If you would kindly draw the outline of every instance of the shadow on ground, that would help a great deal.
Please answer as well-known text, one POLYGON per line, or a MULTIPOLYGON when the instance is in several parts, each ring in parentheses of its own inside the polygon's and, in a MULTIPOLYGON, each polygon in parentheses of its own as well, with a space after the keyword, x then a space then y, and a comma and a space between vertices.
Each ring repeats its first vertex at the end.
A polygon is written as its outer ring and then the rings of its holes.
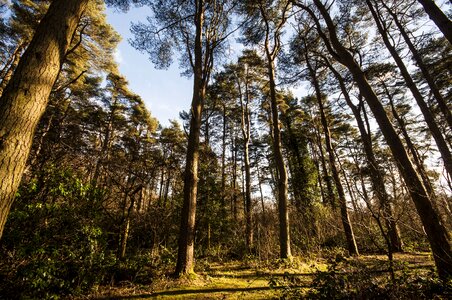
MULTIPOLYGON (((123 296, 107 296, 94 299, 102 300, 125 299, 140 299, 153 298, 161 296, 177 296, 195 294, 203 294, 226 293, 251 292, 273 290, 279 290, 285 288, 282 286, 278 287, 260 287, 238 288, 220 288, 198 289, 174 290, 164 291, 146 294, 142 294, 123 296)), ((298 288, 309 287, 309 285, 300 285, 296 287, 298 288)))

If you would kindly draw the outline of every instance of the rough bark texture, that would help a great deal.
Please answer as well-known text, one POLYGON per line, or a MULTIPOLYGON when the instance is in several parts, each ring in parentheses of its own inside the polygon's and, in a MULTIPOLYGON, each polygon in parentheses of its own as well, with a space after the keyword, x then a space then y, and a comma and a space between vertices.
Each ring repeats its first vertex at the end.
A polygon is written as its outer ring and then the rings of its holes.
POLYGON ((57 78, 61 66, 80 18, 89 0, 54 0, 50 6, 47 13, 40 23, 28 48, 23 55, 11 79, 5 89, 0 99, 0 239, 12 203, 23 173, 30 150, 34 133, 36 126, 46 107, 51 90, 57 78))
POLYGON ((441 9, 437 6, 433 0, 418 0, 418 1, 424 8, 424 9, 429 16, 429 17, 437 26, 452 45, 452 22, 441 9))
POLYGON ((202 66, 202 32, 204 17, 201 2, 198 6, 198 10, 196 18, 196 31, 194 57, 195 55, 193 99, 192 100, 190 126, 188 141, 185 172, 184 175, 184 188, 183 190, 184 196, 178 245, 178 256, 175 273, 176 276, 192 273, 194 265, 194 248, 195 226, 196 202, 198 178, 199 144, 202 115, 203 101, 205 97, 205 85, 203 81, 202 66))
POLYGON ((361 93, 370 107, 377 122, 392 152, 400 173, 403 178, 420 217, 430 244, 439 276, 444 279, 452 275, 452 253, 449 234, 443 226, 439 217, 434 209, 424 186, 413 166, 403 145, 393 126, 388 118, 383 106, 364 75, 364 73, 347 49, 342 45, 337 36, 335 26, 327 10, 320 0, 314 0, 315 5, 319 10, 327 25, 329 33, 329 39, 324 36, 323 37, 329 49, 338 61, 348 68, 361 93))

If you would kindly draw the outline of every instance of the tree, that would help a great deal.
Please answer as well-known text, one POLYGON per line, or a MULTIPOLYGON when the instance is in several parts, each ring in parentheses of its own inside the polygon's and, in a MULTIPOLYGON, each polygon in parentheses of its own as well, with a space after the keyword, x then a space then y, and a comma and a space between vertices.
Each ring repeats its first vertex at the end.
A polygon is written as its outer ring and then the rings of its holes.
POLYGON ((432 21, 434 22, 444 35, 452 45, 452 22, 440 8, 436 4, 434 0, 417 0, 422 5, 432 21))
POLYGON ((319 197, 317 185, 320 178, 312 157, 314 154, 310 152, 308 148, 309 140, 313 139, 311 128, 312 128, 311 119, 307 110, 307 104, 313 98, 308 96, 299 100, 289 94, 285 96, 285 100, 287 107, 280 117, 284 125, 282 134, 283 144, 286 150, 286 156, 290 173, 289 182, 289 186, 292 196, 292 202, 295 209, 292 212, 292 237, 294 241, 299 240, 303 241, 305 245, 298 245, 309 249, 313 241, 320 239, 319 235, 318 220, 316 214, 316 208, 319 203, 319 197))
POLYGON ((393 5, 391 8, 388 4, 383 1, 378 1, 386 10, 391 17, 409 49, 413 56, 413 59, 417 66, 420 70, 423 76, 427 82, 428 86, 433 94, 438 105, 440 110, 443 114, 449 127, 452 128, 452 114, 447 105, 447 103, 442 94, 439 87, 435 81, 432 74, 432 70, 429 70, 420 51, 416 48, 415 43, 410 36, 411 32, 406 28, 408 24, 403 24, 403 17, 410 12, 405 12, 405 9, 402 9, 402 12, 398 14, 396 9, 393 5))
POLYGON ((376 94, 370 85, 363 71, 347 48, 341 43, 336 30, 336 26, 328 10, 320 0, 314 0, 314 5, 318 10, 326 24, 327 28, 326 34, 320 24, 319 19, 311 8, 298 2, 296 4, 308 13, 315 23, 317 30, 328 50, 335 59, 342 64, 349 70, 361 93, 372 111, 375 118, 391 150, 399 170, 407 186, 412 199, 426 231, 434 257, 439 276, 444 279, 451 275, 450 270, 452 270, 452 253, 449 234, 443 226, 439 217, 433 207, 428 194, 405 149, 376 94))
POLYGON ((434 138, 442 157, 446 169, 450 176, 452 176, 452 154, 435 120, 433 115, 426 102, 422 96, 414 81, 409 73, 407 68, 395 47, 391 44, 387 26, 378 13, 378 11, 372 4, 370 0, 366 0, 366 3, 373 17, 380 35, 383 40, 385 45, 396 63, 406 83, 406 85, 410 90, 419 107, 430 130, 434 138))
POLYGON ((6 87, 0 99, 0 211, 0 239, 2 234, 7 217, 21 178, 31 146, 34 131, 38 122, 46 107, 51 90, 60 70, 61 65, 68 50, 75 30, 83 12, 89 1, 85 0, 70 0, 66 1, 53 1, 45 16, 40 23, 27 50, 23 55, 12 78, 6 87))
POLYGON ((278 98, 276 82, 276 70, 275 61, 281 49, 281 38, 283 31, 283 27, 287 20, 291 5, 290 1, 251 1, 243 3, 243 12, 248 19, 248 23, 244 31, 246 43, 262 45, 265 53, 268 81, 269 79, 269 96, 271 108, 272 132, 272 141, 273 151, 277 172, 277 184, 280 238, 280 257, 284 259, 291 259, 290 234, 290 230, 288 208, 288 182, 286 166, 282 152, 280 120, 279 119, 278 98))
MULTIPOLYGON (((249 50, 245 50, 238 60, 237 64, 227 65, 224 72, 216 78, 221 80, 216 82, 224 88, 230 88, 229 92, 223 91, 224 96, 226 93, 234 95, 239 113, 242 146, 243 150, 243 159, 245 175, 245 187, 244 191, 245 205, 244 209, 245 215, 245 245, 248 253, 251 253, 253 246, 253 231, 251 190, 252 186, 250 152, 252 124, 252 116, 251 112, 253 103, 259 95, 260 83, 265 72, 265 67, 262 60, 255 51, 249 50)), ((229 99, 221 99, 221 101, 226 101, 229 99)))
MULTIPOLYGON (((305 29, 299 29, 296 36, 292 42, 292 47, 293 54, 290 59, 296 61, 295 65, 299 64, 303 64, 307 69, 305 77, 314 89, 315 93, 312 97, 317 104, 318 108, 318 112, 323 132, 326 150, 333 179, 335 184, 338 197, 342 223, 347 243, 347 248, 350 255, 357 255, 359 254, 348 211, 345 195, 345 190, 339 175, 339 169, 340 163, 337 158, 333 147, 332 138, 329 121, 327 117, 327 106, 328 108, 327 96, 323 92, 320 83, 325 76, 325 71, 318 60, 314 57, 314 53, 319 51, 320 47, 317 36, 312 34, 312 29, 305 23, 304 25, 305 29)), ((319 145, 320 149, 322 146, 320 132, 318 135, 319 145)), ((295 72, 300 74, 303 72, 295 72)), ((347 178, 345 177, 347 183, 347 178)))
POLYGON ((2 39, 3 41, 0 46, 3 50, 2 56, 4 56, 0 65, 2 69, 0 72, 0 96, 10 79, 16 67, 23 52, 29 44, 40 21, 48 9, 49 1, 40 1, 36 0, 32 1, 28 1, 20 0, 10 4, 11 16, 7 18, 2 30, 6 36, 2 39))
POLYGON ((359 254, 348 211, 346 201, 344 189, 340 179, 338 169, 336 163, 336 156, 333 150, 331 139, 331 135, 325 112, 324 103, 325 96, 322 94, 319 83, 318 77, 307 54, 306 55, 306 64, 310 74, 311 81, 315 88, 316 97, 319 109, 321 121, 325 138, 325 143, 329 159, 329 161, 339 200, 339 205, 341 213, 341 218, 347 242, 347 248, 350 255, 359 255, 359 254))
POLYGON ((377 162, 373 149, 371 132, 367 130, 363 119, 361 115, 361 110, 364 110, 364 104, 361 97, 360 101, 357 105, 353 104, 344 79, 329 61, 328 59, 324 57, 325 62, 337 80, 347 104, 352 111, 357 123, 361 139, 368 163, 368 167, 373 188, 382 208, 389 235, 390 247, 390 251, 402 251, 402 245, 398 228, 393 215, 393 209, 387 192, 385 187, 384 176, 383 172, 377 162))
POLYGON ((231 4, 229 0, 217 1, 204 0, 186 1, 173 0, 163 3, 159 1, 149 1, 149 5, 154 13, 154 19, 147 19, 151 22, 147 25, 141 23, 132 25, 132 31, 136 37, 131 44, 139 50, 148 52, 151 59, 158 67, 166 67, 172 62, 172 54, 175 49, 181 52, 181 62, 186 74, 193 74, 193 94, 190 112, 190 123, 184 180, 184 198, 180 228, 178 258, 175 272, 177 276, 193 272, 196 204, 198 177, 198 169, 200 134, 203 108, 207 88, 215 58, 218 54, 228 33, 231 4))

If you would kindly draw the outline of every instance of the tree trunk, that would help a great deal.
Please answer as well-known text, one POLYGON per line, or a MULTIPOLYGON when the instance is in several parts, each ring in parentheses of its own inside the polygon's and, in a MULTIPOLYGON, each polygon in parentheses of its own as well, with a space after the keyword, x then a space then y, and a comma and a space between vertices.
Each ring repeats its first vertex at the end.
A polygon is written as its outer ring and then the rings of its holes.
MULTIPOLYGON (((328 59, 324 58, 325 63, 333 73, 338 81, 342 93, 347 103, 355 117, 358 127, 365 154, 368 162, 368 166, 370 174, 370 178, 373 188, 383 210, 384 217, 388 231, 393 252, 398 252, 402 251, 402 243, 399 230, 393 214, 393 211, 389 196, 386 190, 384 180, 384 176, 383 172, 379 167, 373 150, 371 134, 366 128, 358 107, 353 104, 345 84, 344 80, 340 74, 331 64, 328 59)), ((362 106, 364 110, 364 102, 362 106)))
POLYGON ((231 126, 232 131, 231 133, 232 145, 231 150, 231 154, 233 162, 232 167, 232 187, 231 208, 231 212, 233 213, 234 221, 238 221, 237 196, 237 157, 238 149, 235 135, 234 128, 235 127, 231 126))
POLYGON ((329 128, 323 104, 323 95, 322 95, 316 73, 311 64, 310 59, 306 53, 305 57, 308 70, 310 74, 315 91, 321 119, 321 123, 323 128, 325 139, 325 143, 329 159, 331 171, 332 173, 338 195, 342 222, 347 243, 347 248, 350 255, 359 255, 357 246, 346 203, 345 193, 341 182, 336 164, 336 160, 331 141, 330 129, 329 128))
POLYGON ((386 46, 401 72, 401 74, 405 81, 407 86, 410 90, 424 117, 424 119, 436 143, 444 163, 445 168, 451 178, 452 176, 452 155, 444 138, 428 106, 407 69, 402 59, 395 48, 391 43, 389 39, 389 36, 386 25, 381 21, 370 0, 366 0, 367 5, 373 16, 379 32, 386 46))
POLYGON ((159 192, 159 194, 157 204, 160 208, 162 206, 163 198, 164 189, 165 173, 165 166, 162 165, 160 175, 159 192))
POLYGON ((393 12, 384 1, 381 1, 382 5, 386 8, 388 12, 392 17, 405 42, 410 50, 413 56, 414 61, 419 68, 437 102, 438 106, 440 110, 443 114, 450 129, 452 130, 452 113, 448 107, 446 102, 428 69, 428 68, 425 64, 423 59, 421 55, 414 45, 404 27, 401 23, 396 13, 393 12))
POLYGON ((433 21, 448 40, 452 45, 452 22, 442 10, 436 5, 435 1, 431 0, 417 0, 424 8, 424 9, 429 16, 429 18, 433 21))
POLYGON ((1 96, 6 86, 10 80, 12 75, 18 64, 20 60, 22 51, 23 50, 25 45, 22 43, 17 46, 17 47, 12 55, 11 60, 0 73, 0 96, 1 96))
POLYGON ((110 112, 108 116, 108 122, 106 126, 105 134, 103 139, 101 151, 95 165, 94 172, 92 180, 94 186, 98 186, 98 182, 101 175, 101 169, 103 165, 108 160, 113 137, 114 137, 115 132, 113 124, 114 124, 114 119, 118 109, 118 99, 117 95, 113 95, 114 100, 110 107, 110 112))
MULTIPOLYGON (((249 97, 248 84, 249 83, 245 82, 245 103, 243 100, 242 94, 239 81, 238 83, 239 95, 240 99, 241 115, 241 127, 243 139, 244 155, 245 183, 245 218, 246 222, 245 229, 245 242, 248 253, 252 252, 253 241, 252 228, 252 211, 251 188, 251 179, 250 162, 249 153, 250 131, 250 124, 249 97)), ((246 76, 246 81, 247 79, 247 73, 246 76)))
POLYGON ((309 202, 308 196, 303 193, 304 183, 300 179, 306 171, 303 164, 299 145, 296 137, 293 131, 292 120, 290 117, 283 113, 283 119, 287 136, 287 138, 288 164, 291 179, 290 184, 292 188, 293 196, 293 201, 298 212, 306 214, 307 206, 309 202))
POLYGON ((393 98, 389 91, 389 90, 384 82, 382 82, 383 87, 388 98, 391 109, 392 115, 397 122, 400 130, 405 141, 406 145, 415 165, 425 187, 431 199, 435 199, 435 194, 430 179, 429 179, 422 160, 419 154, 408 133, 406 124, 403 118, 399 114, 396 109, 393 98))
POLYGON ((257 150, 256 152, 256 156, 255 161, 257 176, 259 190, 260 198, 261 202, 262 212, 263 217, 265 217, 265 209, 264 196, 262 186, 262 177, 260 173, 259 159, 257 155, 257 150))
POLYGON ((0 238, 1 238, 6 220, 13 200, 21 179, 30 150, 35 129, 40 118, 44 112, 48 102, 49 95, 56 80, 61 66, 80 18, 89 0, 53 1, 38 27, 28 48, 23 55, 11 79, 5 89, 0 99, 0 238))
POLYGON ((366 100, 392 152, 398 168, 403 178, 420 217, 428 238, 433 254, 435 262, 440 278, 445 279, 452 275, 452 253, 449 234, 443 226, 439 216, 433 208, 431 201, 423 184, 414 168, 402 143, 388 117, 383 106, 367 80, 362 69, 361 69, 347 49, 342 45, 337 36, 335 26, 327 10, 320 0, 313 0, 324 19, 328 28, 329 34, 329 39, 325 36, 320 27, 318 29, 329 49, 338 61, 348 68, 361 93, 366 100))
POLYGON ((221 202, 222 210, 224 211, 226 207, 226 175, 226 137, 227 129, 226 106, 227 105, 223 104, 223 123, 222 142, 222 146, 221 167, 221 202))
POLYGON ((203 102, 205 97, 206 87, 203 80, 202 53, 202 34, 204 19, 204 14, 202 1, 199 2, 196 17, 196 30, 194 55, 195 57, 193 94, 191 109, 190 129, 189 133, 184 177, 183 204, 178 245, 178 257, 175 272, 175 276, 181 276, 185 274, 193 273, 194 263, 194 248, 195 226, 196 204, 198 177, 199 145, 200 133, 202 117, 203 102))
POLYGON ((280 258, 285 259, 291 259, 290 236, 288 206, 288 183, 286 167, 282 153, 280 126, 276 91, 275 74, 273 59, 267 54, 267 62, 268 74, 270 85, 270 96, 272 115, 273 137, 273 149, 275 162, 278 173, 277 179, 278 193, 279 228, 280 230, 280 258))
POLYGON ((320 170, 320 166, 316 151, 315 147, 311 140, 310 144, 311 152, 313 156, 313 160, 317 173, 317 179, 319 186, 323 203, 326 204, 327 202, 325 193, 322 181, 322 178, 320 170))
POLYGON ((167 171, 167 176, 165 185, 163 201, 163 206, 166 210, 167 206, 168 200, 169 195, 170 185, 172 179, 171 170, 169 167, 167 171))
POLYGON ((336 206, 336 204, 335 193, 334 192, 331 177, 329 174, 327 164, 323 147, 320 133, 320 129, 316 125, 315 131, 319 153, 321 163, 322 167, 323 178, 325 182, 326 186, 326 194, 324 198, 324 204, 329 204, 334 210, 336 206))

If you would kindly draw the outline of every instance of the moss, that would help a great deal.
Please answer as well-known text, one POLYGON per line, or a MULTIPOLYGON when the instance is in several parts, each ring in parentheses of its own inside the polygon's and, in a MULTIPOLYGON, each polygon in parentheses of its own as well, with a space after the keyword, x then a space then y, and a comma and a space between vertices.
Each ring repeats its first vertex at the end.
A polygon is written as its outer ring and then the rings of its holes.
MULTIPOLYGON (((242 299, 246 300, 267 299, 278 299, 293 288, 299 295, 305 295, 310 291, 312 280, 317 271, 327 272, 328 263, 323 260, 305 260, 295 257, 291 264, 272 262, 262 263, 258 261, 242 263, 236 261, 224 263, 212 263, 206 262, 193 273, 178 279, 172 279, 164 277, 155 280, 152 286, 148 286, 146 291, 139 292, 135 291, 132 299, 225 299, 229 300, 242 299)), ((428 253, 416 254, 401 253, 395 255, 395 262, 405 262, 410 268, 419 267, 423 270, 434 265, 428 253)), ((347 259, 347 263, 351 266, 365 264, 370 270, 380 270, 387 262, 386 255, 363 255, 358 258, 347 259)), ((383 278, 384 274, 376 273, 374 280, 383 278)), ((122 291, 119 295, 131 295, 131 292, 122 291)))

